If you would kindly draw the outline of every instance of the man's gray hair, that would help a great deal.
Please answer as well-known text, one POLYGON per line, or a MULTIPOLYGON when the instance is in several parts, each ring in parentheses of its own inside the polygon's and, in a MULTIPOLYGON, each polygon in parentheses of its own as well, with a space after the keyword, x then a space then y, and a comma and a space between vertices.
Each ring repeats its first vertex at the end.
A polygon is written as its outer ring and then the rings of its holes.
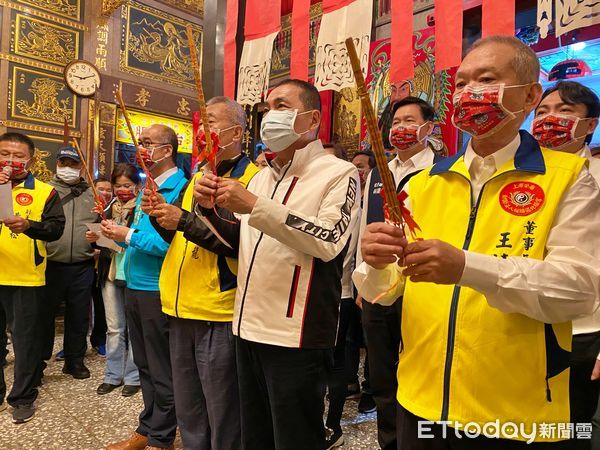
POLYGON ((232 123, 239 125, 242 129, 242 134, 246 129, 246 122, 247 118, 246 113, 241 105, 235 101, 225 96, 217 96, 212 98, 207 102, 207 106, 217 104, 224 104, 226 107, 227 113, 232 123))
POLYGON ((511 36, 495 35, 477 40, 469 49, 467 55, 474 50, 488 44, 501 44, 511 47, 514 51, 512 62, 512 66, 518 77, 520 83, 526 84, 539 82, 540 66, 539 59, 535 53, 531 48, 515 37, 511 36))

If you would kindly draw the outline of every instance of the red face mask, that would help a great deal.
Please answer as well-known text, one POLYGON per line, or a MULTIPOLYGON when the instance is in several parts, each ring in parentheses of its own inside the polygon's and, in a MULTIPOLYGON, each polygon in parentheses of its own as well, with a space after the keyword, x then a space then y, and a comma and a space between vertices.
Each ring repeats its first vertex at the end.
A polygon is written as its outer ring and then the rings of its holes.
POLYGON ((126 203, 136 197, 136 193, 133 191, 129 189, 125 189, 121 190, 117 190, 116 193, 117 198, 122 202, 126 203))
POLYGON ((419 140, 419 134, 422 127, 427 124, 423 124, 415 128, 414 126, 406 127, 400 127, 395 129, 391 129, 389 139, 390 144, 397 150, 402 151, 410 149, 422 142, 422 140, 419 140))
POLYGON ((29 160, 0 160, 0 171, 3 171, 4 167, 11 167, 10 178, 13 179, 17 179, 23 176, 26 172, 26 165, 29 160))
POLYGON ((513 119, 515 118, 516 114, 523 111, 510 112, 502 103, 504 90, 508 88, 523 87, 528 85, 523 85, 505 86, 505 84, 499 84, 495 85, 487 85, 479 87, 466 86, 462 92, 454 96, 454 113, 452 119, 453 124, 461 130, 473 136, 482 137, 488 136, 496 132, 513 119))
POLYGON ((581 119, 574 116, 559 114, 550 114, 535 119, 532 124, 532 134, 541 146, 552 149, 556 149, 572 143, 578 139, 575 135, 575 131, 579 122, 581 119))
POLYGON ((112 193, 110 192, 102 191, 98 191, 98 193, 104 205, 108 205, 112 199, 112 193))

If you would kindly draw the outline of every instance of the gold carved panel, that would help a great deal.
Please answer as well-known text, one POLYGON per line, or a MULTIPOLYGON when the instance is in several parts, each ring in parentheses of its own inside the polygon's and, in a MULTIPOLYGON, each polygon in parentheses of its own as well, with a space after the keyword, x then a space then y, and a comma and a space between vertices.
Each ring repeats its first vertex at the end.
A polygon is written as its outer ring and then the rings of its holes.
POLYGON ((346 147, 349 157, 359 150, 361 127, 361 103, 355 88, 345 88, 338 92, 334 93, 333 133, 332 141, 346 147))
POLYGON ((43 20, 24 15, 20 13, 16 13, 12 26, 11 52, 18 55, 35 59, 54 64, 63 66, 74 59, 78 59, 80 42, 80 33, 74 30, 43 20))
POLYGON ((81 18, 81 0, 17 0, 17 2, 23 4, 35 7, 47 12, 79 21, 81 18))
POLYGON ((131 0, 128 5, 122 9, 122 36, 120 60, 120 67, 121 71, 134 75, 165 82, 178 86, 190 88, 194 88, 194 76, 190 61, 190 53, 186 33, 186 26, 192 25, 198 50, 202 48, 202 28, 195 24, 131 0))
POLYGON ((188 12, 198 17, 202 18, 204 13, 204 0, 158 0, 171 6, 188 12))
POLYGON ((77 122, 77 100, 75 95, 68 89, 61 76, 15 65, 10 67, 8 112, 9 119, 15 120, 22 120, 54 125, 63 126, 66 116, 71 128, 76 128, 77 122))

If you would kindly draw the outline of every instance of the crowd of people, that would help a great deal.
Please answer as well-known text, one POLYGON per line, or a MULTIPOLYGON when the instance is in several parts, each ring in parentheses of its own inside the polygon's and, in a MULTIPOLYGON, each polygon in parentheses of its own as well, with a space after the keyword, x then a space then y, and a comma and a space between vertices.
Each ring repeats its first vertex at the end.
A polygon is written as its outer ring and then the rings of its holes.
POLYGON ((370 151, 357 151, 349 162, 344 148, 318 140, 322 100, 314 85, 298 80, 285 80, 268 93, 259 134, 267 149, 255 163, 241 150, 247 119, 243 108, 230 98, 216 97, 206 103, 210 129, 218 138, 215 169, 201 162, 189 181, 177 165, 178 139, 174 129, 158 123, 142 130, 137 146, 151 176, 144 181, 136 165, 116 164, 110 179, 98 178, 89 186, 77 148, 67 146, 58 150, 54 180, 45 184, 31 174, 35 147, 30 137, 12 132, 0 135, 0 185, 12 189, 12 213, 2 218, 0 228, 0 363, 6 364, 7 332, 14 350, 14 380, 7 398, 4 377, 0 377, 0 410, 10 404, 15 425, 33 420, 39 388, 50 360, 64 360, 63 372, 77 380, 91 377, 84 362, 89 331, 92 348, 106 358, 104 379, 95 391, 102 396, 120 388, 122 396, 144 396, 138 426, 127 439, 107 446, 108 450, 172 449, 178 428, 185 450, 330 449, 344 444, 342 413, 346 399, 360 396, 359 412, 377 411, 377 439, 381 449, 448 449, 591 448, 592 423, 600 392, 600 242, 594 226, 600 222, 600 165, 588 146, 600 118, 599 96, 576 81, 561 81, 544 92, 539 82, 539 64, 535 52, 515 38, 493 36, 474 43, 456 73, 453 124, 472 137, 463 149, 444 159, 427 142, 434 131, 435 111, 427 101, 408 95, 389 106, 392 120, 387 139, 393 154, 388 166, 404 210, 406 226, 391 223, 386 213, 382 176, 370 151), (64 338, 62 350, 54 356, 55 318, 64 304, 64 338), (534 115, 531 133, 520 128, 530 113, 534 115), (555 424, 555 435, 541 432, 540 424, 555 424), (497 422, 497 434, 487 434, 486 426, 497 422), (359 378, 360 354, 365 353, 364 372, 359 378))

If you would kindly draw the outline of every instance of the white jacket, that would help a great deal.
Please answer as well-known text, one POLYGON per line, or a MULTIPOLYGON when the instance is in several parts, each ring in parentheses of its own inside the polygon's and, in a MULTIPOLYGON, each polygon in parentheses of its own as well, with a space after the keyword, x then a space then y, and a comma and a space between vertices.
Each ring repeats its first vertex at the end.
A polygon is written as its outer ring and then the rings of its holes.
POLYGON ((250 341, 293 348, 332 348, 335 344, 341 294, 342 265, 348 240, 357 220, 360 207, 360 187, 357 169, 351 164, 326 153, 320 141, 314 141, 303 149, 296 151, 292 161, 282 168, 270 167, 259 172, 248 185, 248 190, 259 197, 252 212, 241 217, 240 231, 238 280, 233 323, 233 334, 250 341))

